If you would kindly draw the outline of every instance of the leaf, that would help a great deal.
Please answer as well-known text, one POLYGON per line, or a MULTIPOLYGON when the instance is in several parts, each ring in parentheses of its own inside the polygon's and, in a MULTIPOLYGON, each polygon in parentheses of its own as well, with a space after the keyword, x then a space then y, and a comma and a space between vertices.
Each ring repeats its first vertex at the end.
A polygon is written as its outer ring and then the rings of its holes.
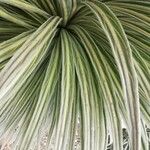
POLYGON ((25 133, 23 139, 20 144, 20 149, 24 148, 28 149, 30 146, 31 140, 33 139, 33 135, 34 135, 41 124, 41 120, 42 121, 44 116, 46 115, 47 111, 49 105, 48 105, 52 98, 52 96, 54 92, 56 84, 59 78, 59 73, 58 73, 60 69, 60 62, 59 55, 60 57, 59 50, 59 41, 58 43, 54 48, 52 51, 51 57, 49 63, 42 85, 38 99, 38 100, 32 115, 30 119, 30 121, 25 133))
POLYGON ((7 95, 10 90, 16 91, 15 90, 14 86, 18 89, 25 81, 28 77, 39 65, 46 53, 48 49, 49 45, 50 44, 45 45, 46 42, 50 43, 50 42, 53 38, 56 32, 56 28, 59 23, 60 23, 60 19, 58 17, 52 18, 51 18, 38 29, 20 48, 17 52, 7 64, 4 69, 0 72, 0 98, 2 102, 3 97, 6 101, 8 99, 4 96, 10 97, 7 95), (16 83, 19 81, 19 87, 16 83), (46 33, 50 30, 49 34, 46 33), (38 43, 38 49, 36 46, 38 43), (45 37, 44 39, 42 38, 45 37), (42 33, 41 31, 42 29, 42 33), (34 39, 34 43, 33 41, 34 39), (31 42, 32 40, 32 44, 31 42), (13 83, 12 81, 13 79, 13 83))
POLYGON ((149 146, 150 110, 150 40, 150 19, 149 2, 141 0, 117 0, 113 1, 109 0, 96 0, 92 1, 84 0, 40 0, 0 0, 0 130, 0 148, 4 149, 8 143, 12 143, 12 149, 41 149, 70 150, 78 148, 85 150, 121 150, 125 149, 142 150, 148 150, 149 146))
POLYGON ((61 84, 60 107, 58 123, 56 135, 56 140, 54 150, 68 149, 68 141, 70 137, 69 132, 70 132, 71 122, 71 117, 74 101, 76 98, 76 91, 75 78, 75 74, 73 61, 73 57, 71 45, 69 43, 71 42, 67 34, 63 29, 61 32, 60 39, 61 37, 61 44, 62 62, 62 71, 61 84), (64 138, 64 134, 66 134, 65 136, 64 138))
POLYGON ((113 52, 115 59, 117 63, 120 75, 122 82, 122 86, 123 86, 126 103, 128 106, 128 115, 130 121, 131 131, 131 149, 137 150, 139 149, 140 150, 140 135, 141 137, 140 128, 140 115, 138 89, 137 74, 136 76, 135 68, 133 64, 131 50, 129 43, 126 37, 122 27, 119 21, 106 5, 101 3, 96 3, 88 2, 87 5, 93 12, 94 13, 101 24, 106 35, 110 42, 113 52), (113 22, 108 18, 113 18, 113 22), (117 33, 116 31, 117 28, 117 33))
POLYGON ((49 16, 46 12, 33 5, 28 2, 24 1, 12 0, 0 0, 0 3, 6 3, 6 4, 14 6, 24 10, 26 10, 32 13, 34 12, 46 17, 49 16))

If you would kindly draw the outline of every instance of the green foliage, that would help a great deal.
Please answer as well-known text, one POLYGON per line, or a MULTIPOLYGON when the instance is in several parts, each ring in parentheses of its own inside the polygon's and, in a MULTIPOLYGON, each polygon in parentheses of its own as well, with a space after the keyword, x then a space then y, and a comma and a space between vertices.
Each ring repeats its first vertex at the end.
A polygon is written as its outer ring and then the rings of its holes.
POLYGON ((150 2, 146 0, 109 0, 104 1, 92 0, 0 0, 0 140, 9 139, 14 142, 13 150, 21 150, 38 149, 35 143, 40 141, 43 134, 41 133, 46 132, 48 137, 46 148, 50 150, 50 142, 54 135, 55 139, 54 150, 73 150, 75 137, 75 132, 78 125, 78 118, 80 121, 80 139, 81 149, 86 150, 104 150, 108 149, 119 150, 149 150, 150 106, 150 2))

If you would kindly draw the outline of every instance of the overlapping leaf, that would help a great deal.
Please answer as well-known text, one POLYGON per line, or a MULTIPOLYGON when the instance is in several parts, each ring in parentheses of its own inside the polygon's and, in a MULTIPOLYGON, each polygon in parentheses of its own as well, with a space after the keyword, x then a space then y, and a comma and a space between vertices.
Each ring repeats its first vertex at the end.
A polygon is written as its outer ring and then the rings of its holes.
POLYGON ((0 141, 3 149, 6 142, 14 142, 12 149, 40 149, 40 142, 43 136, 47 136, 47 143, 44 149, 51 149, 51 142, 54 137, 54 150, 73 150, 76 139, 76 130, 80 131, 80 149, 89 150, 123 150, 127 149, 138 150, 149 150, 150 107, 150 6, 150 2, 141 0, 136 1, 132 0, 75 0, 8 0, 0 0, 0 141))

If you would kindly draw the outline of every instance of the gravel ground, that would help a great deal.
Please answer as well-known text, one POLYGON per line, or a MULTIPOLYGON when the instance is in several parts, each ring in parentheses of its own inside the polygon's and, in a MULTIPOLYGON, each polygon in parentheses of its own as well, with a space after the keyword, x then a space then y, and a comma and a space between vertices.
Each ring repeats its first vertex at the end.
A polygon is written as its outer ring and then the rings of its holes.
MULTIPOLYGON (((75 135, 74 148, 73 150, 81 150, 80 143, 80 123, 78 122, 76 131, 75 135)), ((42 141, 38 144, 37 145, 35 149, 33 150, 47 150, 46 148, 47 138, 47 134, 46 132, 40 141, 42 141)), ((5 142, 1 143, 4 145, 2 147, 0 144, 0 150, 14 150, 13 147, 13 141, 12 143, 8 142, 3 143, 5 142)), ((55 137, 52 137, 52 138, 50 145, 50 149, 48 150, 52 150, 54 149, 55 137)))

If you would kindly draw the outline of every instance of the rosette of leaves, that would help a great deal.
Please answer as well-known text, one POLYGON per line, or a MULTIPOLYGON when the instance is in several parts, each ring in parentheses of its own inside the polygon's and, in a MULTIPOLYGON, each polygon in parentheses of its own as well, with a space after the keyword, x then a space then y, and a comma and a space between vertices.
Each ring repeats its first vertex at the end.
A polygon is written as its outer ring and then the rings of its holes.
POLYGON ((111 0, 107 1, 89 0, 0 0, 0 137, 2 145, 7 141, 14 141, 13 150, 20 150, 39 149, 36 143, 39 143, 45 131, 47 135, 46 149, 50 149, 51 138, 54 137, 54 150, 73 150, 76 131, 79 119, 80 131, 80 144, 82 150, 103 150, 107 149, 120 150, 126 149, 137 150, 149 150, 149 144, 150 110, 150 0, 111 0))

